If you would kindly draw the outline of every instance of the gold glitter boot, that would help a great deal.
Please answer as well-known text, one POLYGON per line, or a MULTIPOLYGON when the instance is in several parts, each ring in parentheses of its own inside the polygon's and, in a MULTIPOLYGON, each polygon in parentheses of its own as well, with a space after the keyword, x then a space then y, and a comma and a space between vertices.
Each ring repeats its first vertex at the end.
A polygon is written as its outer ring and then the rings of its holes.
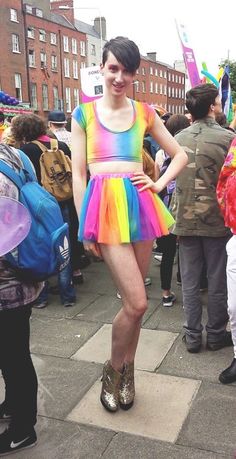
POLYGON ((122 375, 112 367, 110 361, 106 361, 103 368, 102 387, 101 395, 100 399, 102 404, 104 408, 111 412, 117 411, 119 404, 119 393, 121 377, 122 375))
POLYGON ((121 408, 125 410, 127 410, 131 408, 134 402, 135 393, 134 376, 134 362, 130 363, 125 363, 124 365, 124 369, 122 374, 120 387, 119 394, 119 403, 121 408))

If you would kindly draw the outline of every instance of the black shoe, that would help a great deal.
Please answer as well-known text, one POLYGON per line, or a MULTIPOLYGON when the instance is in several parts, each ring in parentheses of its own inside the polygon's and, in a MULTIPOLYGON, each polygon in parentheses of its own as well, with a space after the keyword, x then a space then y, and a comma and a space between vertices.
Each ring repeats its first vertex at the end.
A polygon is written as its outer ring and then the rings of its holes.
POLYGON ((233 346, 232 335, 231 337, 231 332, 227 331, 226 331, 224 335, 221 339, 216 342, 212 342, 212 343, 207 341, 207 349, 212 351, 216 351, 221 349, 225 347, 233 346))
POLYGON ((84 282, 83 274, 81 273, 77 275, 73 275, 73 283, 76 285, 83 284, 84 282))
POLYGON ((37 442, 37 437, 34 428, 33 427, 31 431, 30 432, 20 436, 18 436, 10 429, 5 430, 1 435, 0 433, 0 456, 2 456, 19 451, 20 451, 27 448, 33 447, 37 442))
POLYGON ((183 342, 185 343, 187 351, 190 353, 196 353, 200 352, 202 344, 198 342, 193 342, 191 343, 187 341, 186 335, 184 335, 182 339, 183 342))
POLYGON ((0 422, 5 421, 10 421, 11 419, 11 415, 7 408, 5 401, 1 404, 0 405, 0 422))
POLYGON ((224 384, 228 384, 232 383, 236 381, 236 358, 234 358, 230 366, 223 371, 219 376, 219 381, 224 384))

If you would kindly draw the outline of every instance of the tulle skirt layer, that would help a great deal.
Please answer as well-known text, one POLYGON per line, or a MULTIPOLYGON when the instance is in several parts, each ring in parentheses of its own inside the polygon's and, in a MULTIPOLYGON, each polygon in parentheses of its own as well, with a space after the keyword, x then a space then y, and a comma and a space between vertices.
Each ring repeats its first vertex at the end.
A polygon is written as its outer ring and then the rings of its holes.
POLYGON ((107 244, 117 244, 134 242, 153 239, 169 233, 169 229, 174 223, 174 219, 159 197, 150 190, 139 192, 139 186, 134 186, 129 178, 134 174, 101 174, 92 176, 88 184, 85 194, 80 217, 79 232, 79 241, 90 241, 107 244))

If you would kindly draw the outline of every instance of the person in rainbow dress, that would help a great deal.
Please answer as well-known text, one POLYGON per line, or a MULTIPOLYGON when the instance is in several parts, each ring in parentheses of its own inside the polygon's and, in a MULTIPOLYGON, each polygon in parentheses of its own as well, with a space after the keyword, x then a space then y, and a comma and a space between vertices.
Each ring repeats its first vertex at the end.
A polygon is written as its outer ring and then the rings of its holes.
POLYGON ((232 383, 236 381, 236 198, 235 200, 236 192, 236 137, 232 142, 220 174, 217 186, 217 197, 219 205, 225 221, 225 225, 231 229, 232 235, 226 246, 227 256, 227 265, 226 272, 227 276, 228 306, 228 310, 230 321, 230 325, 234 349, 234 357, 229 367, 220 373, 219 378, 220 382, 224 384, 232 383))
POLYGON ((175 221, 157 194, 187 165, 187 155, 168 132, 153 108, 147 104, 127 98, 126 92, 133 83, 140 64, 140 54, 137 45, 126 37, 116 37, 105 44, 102 57, 101 72, 104 77, 104 95, 97 100, 79 105, 72 113, 72 160, 74 199, 80 223, 78 240, 83 241, 86 250, 95 256, 102 257, 108 266, 116 286, 122 296, 122 307, 114 319, 112 329, 111 358, 104 364, 100 402, 109 411, 114 412, 120 407, 126 410, 132 407, 135 395, 134 378, 134 360, 140 332, 142 318, 147 308, 147 300, 144 283, 148 268, 154 239, 168 233, 175 221), (148 131, 151 135, 172 158, 172 162, 164 175, 155 182, 143 172, 142 154, 143 138, 148 131), (87 165, 89 166, 90 178, 87 188, 87 165))

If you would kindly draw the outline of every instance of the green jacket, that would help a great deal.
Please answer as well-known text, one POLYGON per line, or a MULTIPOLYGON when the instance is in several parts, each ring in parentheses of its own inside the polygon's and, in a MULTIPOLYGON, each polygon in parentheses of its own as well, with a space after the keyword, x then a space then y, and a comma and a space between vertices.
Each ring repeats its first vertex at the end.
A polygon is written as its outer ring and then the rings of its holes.
POLYGON ((174 214, 176 221, 173 231, 174 234, 182 236, 199 236, 222 237, 230 234, 229 230, 225 227, 223 218, 220 212, 216 196, 216 187, 220 171, 223 164, 230 145, 236 134, 219 126, 212 117, 207 117, 196 121, 189 127, 180 132, 175 137, 177 141, 184 149, 188 155, 189 160, 187 165, 177 178, 176 183, 176 200, 174 214))

